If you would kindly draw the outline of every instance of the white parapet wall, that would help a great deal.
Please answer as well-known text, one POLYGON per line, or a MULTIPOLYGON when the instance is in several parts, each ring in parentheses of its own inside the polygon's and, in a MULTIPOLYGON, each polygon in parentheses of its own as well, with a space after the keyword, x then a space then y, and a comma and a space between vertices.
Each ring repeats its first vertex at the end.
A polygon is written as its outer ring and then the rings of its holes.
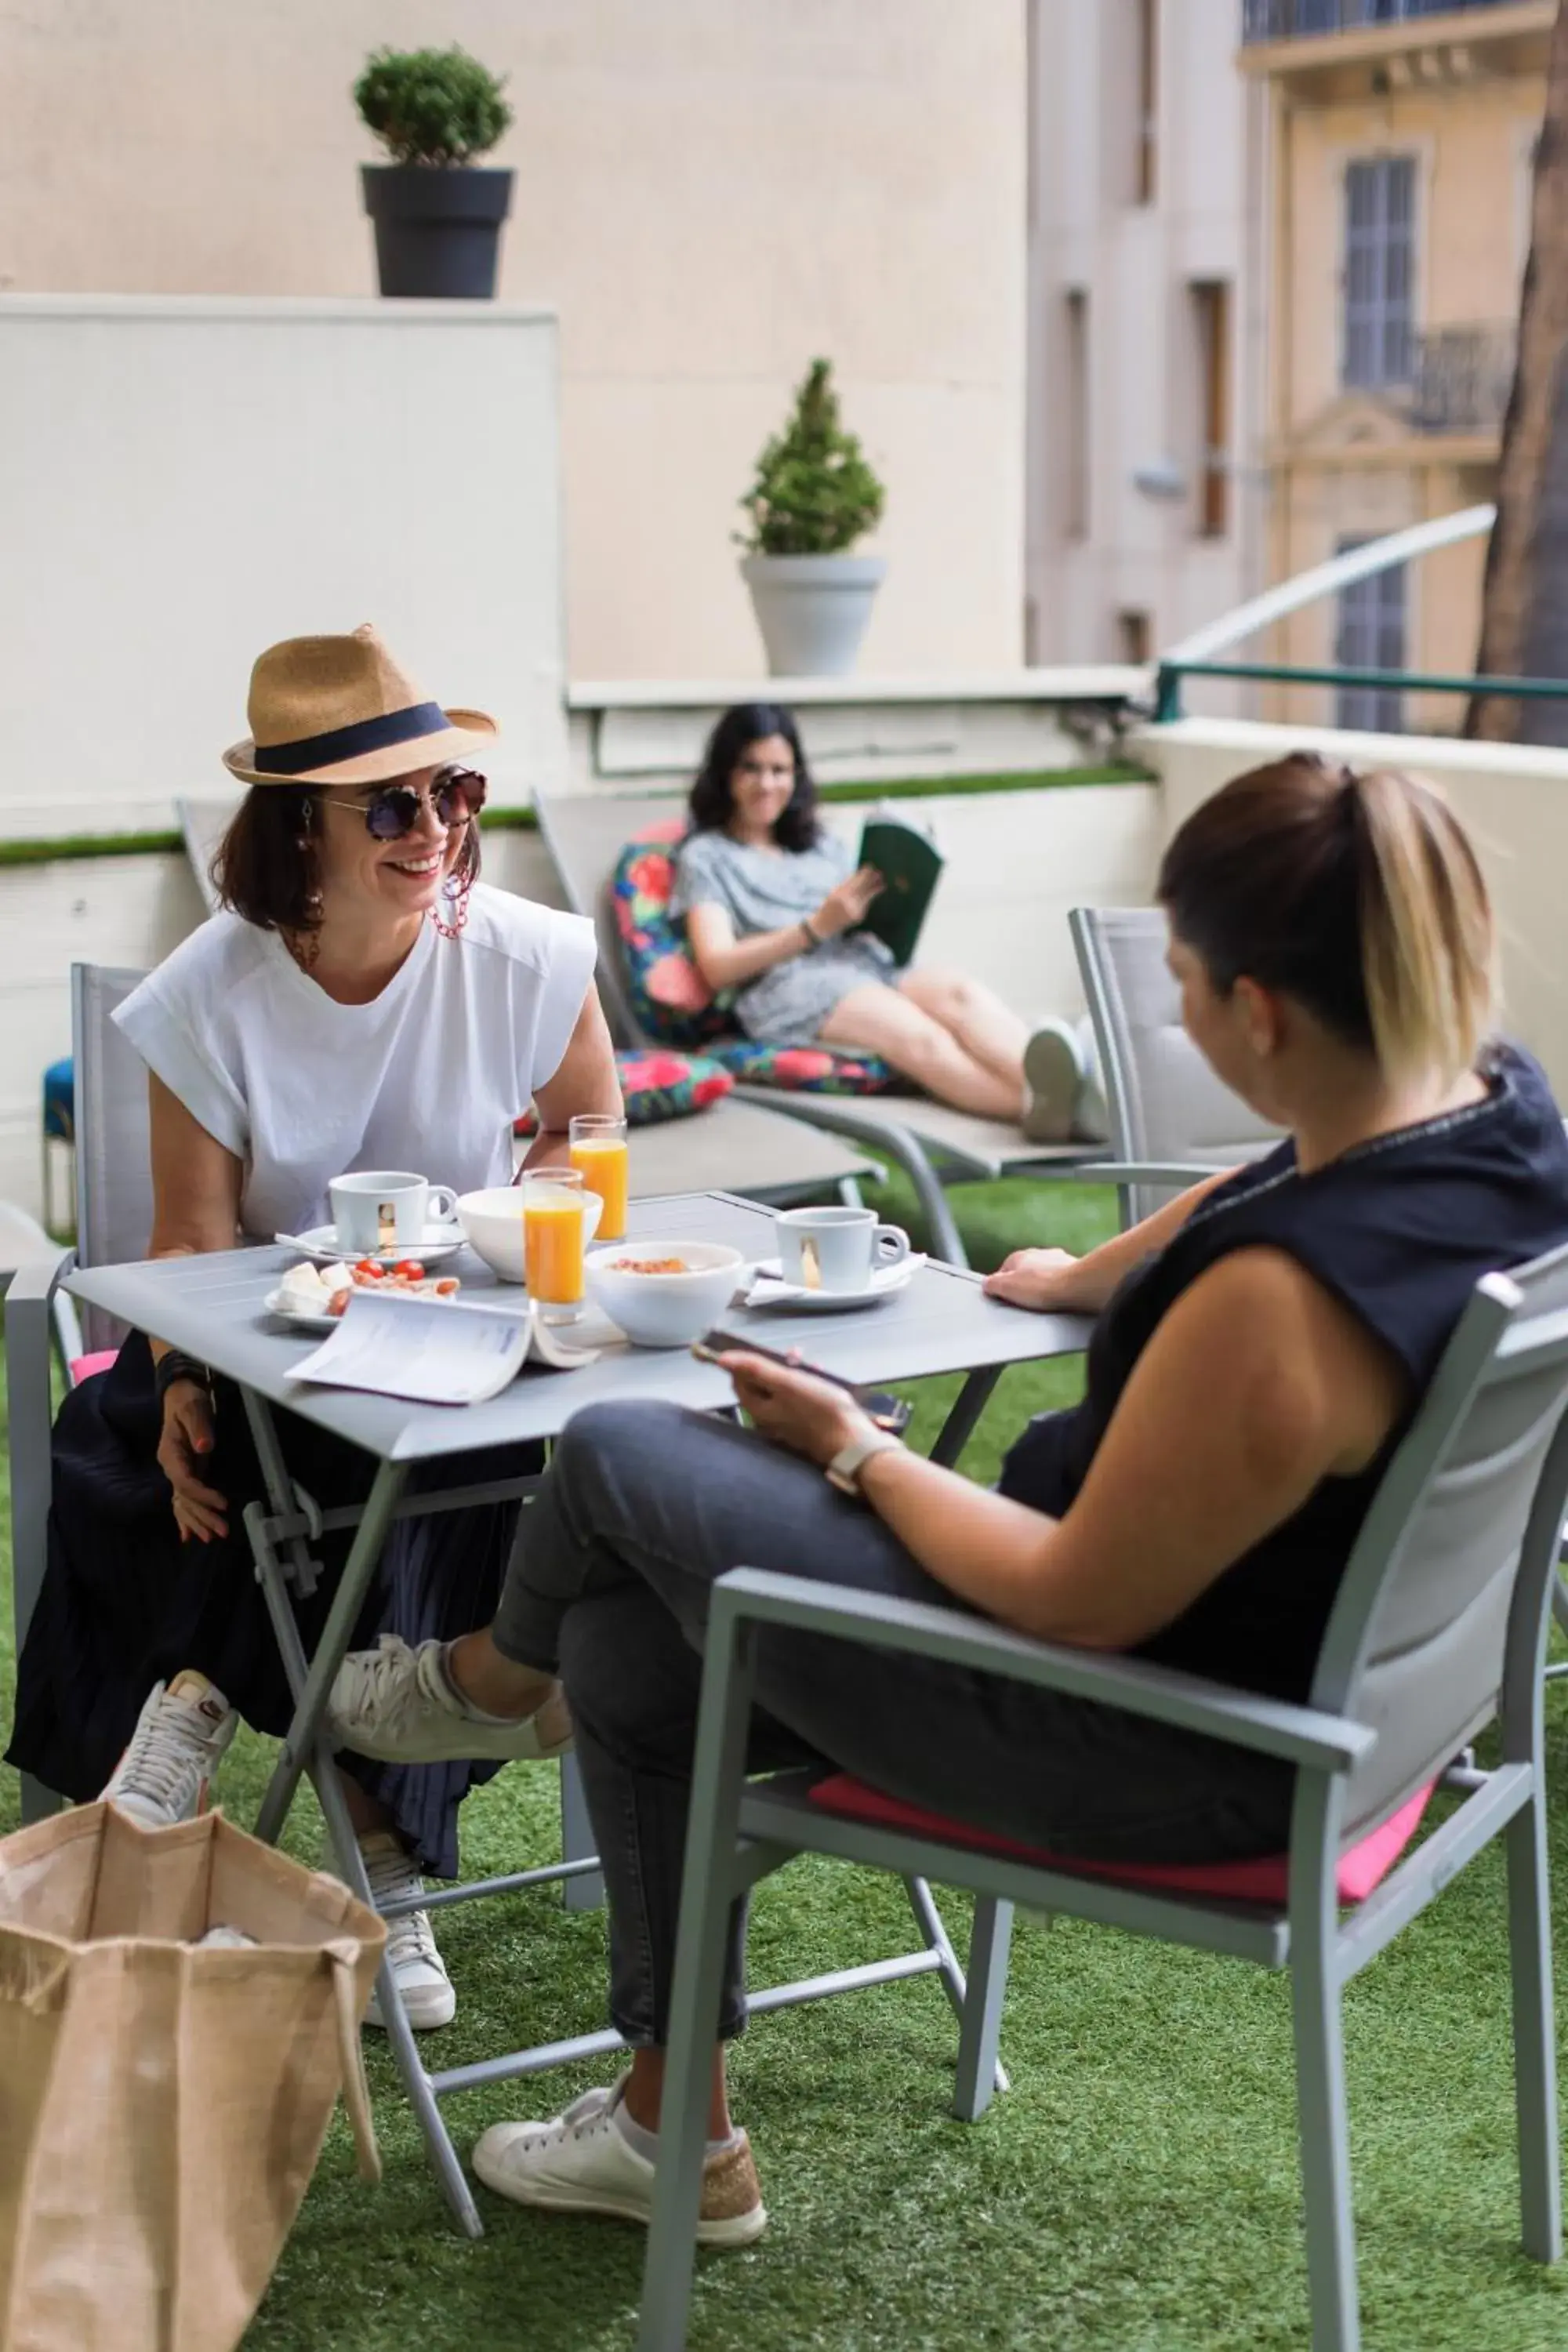
POLYGON ((1089 764, 1114 747, 1115 730, 1130 700, 1151 691, 1150 673, 1131 666, 1102 665, 950 675, 658 681, 574 682, 568 693, 569 788, 574 791, 689 785, 713 725, 731 705, 763 701, 793 709, 813 772, 819 782, 856 782, 1061 770, 1089 764))
POLYGON ((1438 782, 1478 848, 1496 911, 1502 952, 1505 1026, 1542 1061, 1560 1100, 1568 1105, 1568 925, 1564 917, 1563 877, 1568 876, 1568 752, 1439 738, 1369 734, 1195 718, 1142 730, 1127 748, 1160 777, 1163 837, 1230 777, 1300 747, 1361 768, 1389 765, 1407 768, 1438 782))
POLYGON ((550 312, 485 303, 0 295, 0 839, 167 828, 173 795, 220 785, 219 751, 243 734, 249 666, 267 644, 291 635, 349 630, 369 619, 433 696, 492 710, 504 728, 489 768, 496 797, 519 801, 565 772, 556 327, 550 312))

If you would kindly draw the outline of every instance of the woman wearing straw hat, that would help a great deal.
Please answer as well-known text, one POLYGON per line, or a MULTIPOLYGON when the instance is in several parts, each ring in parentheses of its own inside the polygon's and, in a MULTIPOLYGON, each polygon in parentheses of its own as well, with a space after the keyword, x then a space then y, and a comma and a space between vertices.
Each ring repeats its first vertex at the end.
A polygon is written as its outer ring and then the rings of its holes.
MULTIPOLYGON (((368 626, 350 635, 293 638, 263 653, 251 677, 248 738, 224 755, 229 772, 249 787, 214 861, 222 907, 129 997, 115 1018, 149 1068, 155 1255, 219 1250, 326 1223, 329 1181, 357 1167, 414 1168, 460 1192, 509 1181, 513 1119, 532 1100, 541 1129, 531 1160, 562 1151, 572 1114, 620 1109, 613 1052, 595 988, 593 924, 478 883, 484 778, 470 766, 498 733, 491 719, 430 700, 368 626)), ((72 1391, 57 1423, 48 1572, 22 1659, 11 1762, 74 1800, 106 1793, 152 1824, 193 1815, 241 1717, 273 1734, 287 1728, 289 1696, 239 1526, 246 1503, 264 1491, 237 1393, 190 1359, 135 1334, 111 1370, 72 1391)), ((417 1639, 484 1622, 507 1558, 515 1506, 400 1522, 384 1556, 374 1627, 417 1639)), ((486 1767, 365 1769, 351 1760, 350 1801, 378 1898, 416 1891, 420 1869, 455 1873, 457 1803, 486 1767)), ((447 2022, 455 2000, 423 1911, 394 1922, 389 1951, 414 2024, 447 2022)), ((349 1501, 364 1490, 369 1457, 290 1417, 284 1431, 292 1475, 308 1489, 349 1501)), ((335 1579, 329 1574, 301 1617, 324 1610, 335 1579)), ((471 1455, 449 1472, 461 1484, 477 1475, 471 1455)))

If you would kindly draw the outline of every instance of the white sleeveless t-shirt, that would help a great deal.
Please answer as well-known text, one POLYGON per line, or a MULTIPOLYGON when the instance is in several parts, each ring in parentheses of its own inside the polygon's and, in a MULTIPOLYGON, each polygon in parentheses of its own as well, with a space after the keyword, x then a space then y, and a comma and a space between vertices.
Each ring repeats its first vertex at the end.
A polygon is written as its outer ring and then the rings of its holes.
POLYGON ((428 920, 404 964, 374 1003, 345 1006, 331 999, 292 960, 279 937, 226 911, 209 919, 135 990, 113 1016, 142 1058, 211 1136, 244 1162, 241 1225, 258 1240, 326 1223, 330 1179, 361 1168, 406 1169, 462 1192, 510 1181, 512 1122, 559 1067, 593 978, 596 947, 592 922, 479 884, 472 891, 465 931, 448 940, 428 920))

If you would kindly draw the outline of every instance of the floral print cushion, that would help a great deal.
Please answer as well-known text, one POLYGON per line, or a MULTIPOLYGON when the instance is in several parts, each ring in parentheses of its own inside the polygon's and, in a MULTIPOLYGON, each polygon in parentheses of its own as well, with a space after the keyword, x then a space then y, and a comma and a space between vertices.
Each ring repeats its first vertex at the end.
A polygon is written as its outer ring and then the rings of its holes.
MULTIPOLYGON (((735 1081, 730 1073, 713 1060, 657 1049, 619 1052, 616 1057, 628 1125, 633 1128, 654 1125, 694 1114, 730 1093, 735 1081)), ((515 1122, 514 1133, 521 1139, 533 1135, 538 1123, 531 1108, 515 1122)))
POLYGON ((726 997, 715 997, 701 978, 687 947, 683 922, 668 911, 674 879, 673 848, 685 830, 682 819, 671 817, 649 827, 621 853, 612 883, 614 911, 621 942, 632 1011, 640 1027, 663 1043, 680 1047, 702 1046, 713 1038, 735 1033, 726 997))
POLYGON ((632 1012, 640 1027, 668 1045, 700 1048, 739 1083, 794 1091, 858 1096, 887 1091, 897 1083, 896 1072, 875 1055, 843 1054, 827 1046, 785 1047, 738 1035, 727 995, 715 996, 703 981, 687 948, 683 922, 668 911, 674 879, 673 849, 685 829, 682 818, 668 818, 646 828, 620 855, 612 883, 613 901, 632 1012))
POLYGON ((898 1074, 879 1057, 818 1045, 791 1046, 732 1036, 710 1042, 707 1053, 737 1084, 824 1095, 863 1096, 886 1092, 898 1086, 898 1074))

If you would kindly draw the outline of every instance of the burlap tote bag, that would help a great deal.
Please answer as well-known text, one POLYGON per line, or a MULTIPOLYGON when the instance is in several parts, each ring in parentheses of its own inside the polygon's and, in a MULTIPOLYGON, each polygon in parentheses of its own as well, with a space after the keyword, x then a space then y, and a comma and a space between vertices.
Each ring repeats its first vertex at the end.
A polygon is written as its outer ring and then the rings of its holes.
POLYGON ((385 1943, 385 1925, 334 1879, 305 1869, 214 1815, 151 1831, 100 1803, 64 1813, 0 1842, 0 2352, 232 2352, 257 2307, 309 2183, 338 2092, 343 2090, 366 2178, 380 2177, 357 2032, 385 1943), (206 1930, 223 1925, 255 1939, 251 1948, 196 1948, 206 1930))

